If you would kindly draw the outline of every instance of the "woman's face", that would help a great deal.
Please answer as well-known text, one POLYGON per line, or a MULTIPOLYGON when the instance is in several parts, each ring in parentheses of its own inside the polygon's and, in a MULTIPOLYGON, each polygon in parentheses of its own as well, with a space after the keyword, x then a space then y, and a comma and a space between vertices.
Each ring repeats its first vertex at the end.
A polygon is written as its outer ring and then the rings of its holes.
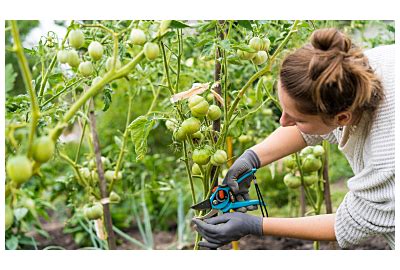
POLYGON ((280 83, 278 83, 278 95, 279 99, 282 109, 282 115, 280 119, 280 123, 282 127, 288 126, 292 126, 296 125, 300 131, 307 134, 318 135, 323 135, 329 133, 337 127, 333 122, 329 125, 325 124, 322 120, 321 116, 317 115, 313 115, 303 114, 298 111, 296 105, 296 101, 290 97, 282 87, 280 83))

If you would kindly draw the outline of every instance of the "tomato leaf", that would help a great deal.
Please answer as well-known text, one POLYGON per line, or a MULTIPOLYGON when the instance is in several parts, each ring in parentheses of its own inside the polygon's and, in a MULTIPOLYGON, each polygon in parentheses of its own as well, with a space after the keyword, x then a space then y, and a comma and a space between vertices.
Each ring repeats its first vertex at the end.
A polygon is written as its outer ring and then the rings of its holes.
POLYGON ((6 240, 6 245, 7 249, 12 250, 16 250, 18 246, 19 241, 17 236, 12 236, 12 237, 6 240))
POLYGON ((12 64, 7 64, 5 68, 5 91, 7 92, 11 91, 14 87, 14 85, 17 74, 18 73, 14 72, 12 64))
POLYGON ((108 88, 106 88, 103 93, 103 99, 104 105, 103 110, 104 112, 108 110, 110 106, 110 105, 112 102, 112 96, 111 98, 112 89, 108 88))
POLYGON ((172 20, 170 26, 172 28, 182 29, 183 28, 190 28, 191 26, 184 23, 180 21, 174 20, 172 20))
POLYGON ((131 138, 133 142, 135 145, 135 151, 137 156, 136 159, 137 161, 142 160, 147 152, 147 138, 151 130, 154 125, 155 121, 149 119, 145 116, 140 116, 134 120, 129 126, 128 128, 131 132, 131 138))
POLYGON ((238 24, 243 27, 251 31, 253 30, 251 23, 251 21, 247 20, 238 20, 238 24))

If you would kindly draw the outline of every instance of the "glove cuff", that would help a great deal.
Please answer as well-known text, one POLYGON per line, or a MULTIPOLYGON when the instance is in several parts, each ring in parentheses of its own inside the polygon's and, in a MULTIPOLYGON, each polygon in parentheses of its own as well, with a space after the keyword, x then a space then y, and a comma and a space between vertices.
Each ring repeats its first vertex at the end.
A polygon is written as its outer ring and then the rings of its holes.
POLYGON ((242 155, 241 157, 242 157, 249 161, 251 165, 257 169, 259 169, 261 164, 260 160, 256 153, 251 149, 247 149, 242 155))
POLYGON ((258 236, 262 236, 263 234, 263 217, 257 216, 252 216, 251 221, 252 219, 250 229, 250 234, 258 236))

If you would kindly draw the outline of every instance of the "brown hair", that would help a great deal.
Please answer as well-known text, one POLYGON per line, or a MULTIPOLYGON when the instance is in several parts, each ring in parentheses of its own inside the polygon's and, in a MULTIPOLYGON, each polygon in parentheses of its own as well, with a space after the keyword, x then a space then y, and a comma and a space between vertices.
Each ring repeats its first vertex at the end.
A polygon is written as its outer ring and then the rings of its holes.
POLYGON ((357 113, 365 111, 374 112, 383 98, 383 88, 380 81, 370 66, 367 59, 359 48, 353 45, 350 39, 334 28, 315 30, 311 37, 311 44, 308 44, 298 49, 286 57, 282 64, 280 72, 280 79, 281 85, 286 93, 297 102, 297 109, 301 112, 305 114, 321 115, 323 120, 331 119, 338 113, 347 110, 357 113))

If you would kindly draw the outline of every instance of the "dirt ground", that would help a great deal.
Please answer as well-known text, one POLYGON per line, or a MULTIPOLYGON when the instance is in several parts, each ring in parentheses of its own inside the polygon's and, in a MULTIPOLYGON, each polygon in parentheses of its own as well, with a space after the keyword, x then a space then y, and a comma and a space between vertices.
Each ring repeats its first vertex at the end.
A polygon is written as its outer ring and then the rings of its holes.
MULTIPOLYGON (((296 239, 266 236, 264 237, 251 236, 251 235, 242 238, 239 243, 239 248, 242 250, 313 250, 313 241, 300 240, 296 239)), ((35 234, 32 236, 40 243, 38 247, 40 249, 50 246, 60 246, 66 249, 78 249, 79 247, 75 244, 71 235, 63 233, 63 228, 62 224, 57 224, 51 223, 44 226, 45 230, 51 235, 51 239, 46 239, 35 234)), ((167 231, 155 232, 153 236, 154 237, 155 249, 175 249, 176 236, 175 231, 167 231)), ((376 236, 366 240, 356 247, 352 248, 359 250, 386 250, 390 249, 388 245, 382 237, 376 236)), ((136 250, 141 248, 117 236, 118 245, 118 249, 125 250, 136 250)), ((340 249, 337 243, 329 242, 320 242, 320 249, 325 250, 340 249)), ((140 240, 140 233, 136 228, 132 228, 124 232, 136 239, 140 240)), ((222 250, 231 249, 231 243, 221 248, 222 250)), ((183 249, 193 249, 193 245, 188 245, 181 248, 183 249)))

